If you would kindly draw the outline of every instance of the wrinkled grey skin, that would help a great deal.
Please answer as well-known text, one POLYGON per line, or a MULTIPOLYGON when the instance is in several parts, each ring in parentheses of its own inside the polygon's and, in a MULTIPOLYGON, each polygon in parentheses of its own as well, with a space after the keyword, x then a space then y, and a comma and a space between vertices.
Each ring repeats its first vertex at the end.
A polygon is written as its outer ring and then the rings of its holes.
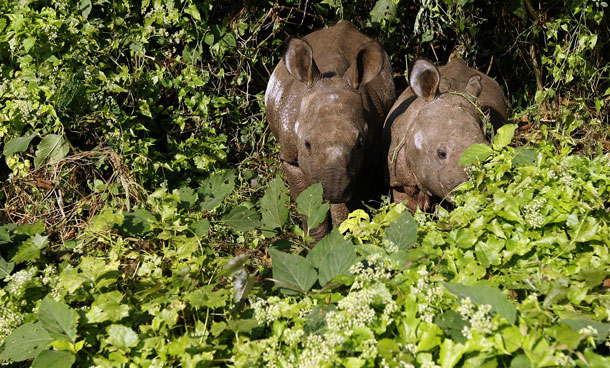
POLYGON ((331 203, 331 217, 316 229, 311 229, 310 234, 318 240, 330 231, 331 221, 336 226, 346 218, 354 203, 362 199, 373 181, 384 175, 379 170, 383 165, 381 133, 383 122, 396 96, 389 59, 379 44, 358 32, 350 22, 341 22, 329 28, 314 32, 301 39, 294 38, 289 41, 283 57, 274 70, 269 81, 265 95, 267 118, 273 134, 280 142, 280 155, 293 199, 313 183, 320 182, 323 187, 323 197, 331 203))
POLYGON ((464 167, 458 165, 463 152, 470 146, 477 143, 488 143, 483 135, 482 116, 472 102, 476 103, 485 114, 489 114, 491 122, 495 129, 506 123, 506 107, 502 91, 498 83, 486 75, 468 67, 462 59, 455 59, 443 67, 436 68, 429 60, 419 59, 414 62, 409 78, 410 87, 400 95, 391 110, 384 124, 384 143, 387 148, 387 170, 386 177, 389 181, 395 203, 408 200, 407 207, 413 211, 418 207, 425 211, 430 208, 432 196, 446 198, 455 187, 467 180, 467 175, 464 167))

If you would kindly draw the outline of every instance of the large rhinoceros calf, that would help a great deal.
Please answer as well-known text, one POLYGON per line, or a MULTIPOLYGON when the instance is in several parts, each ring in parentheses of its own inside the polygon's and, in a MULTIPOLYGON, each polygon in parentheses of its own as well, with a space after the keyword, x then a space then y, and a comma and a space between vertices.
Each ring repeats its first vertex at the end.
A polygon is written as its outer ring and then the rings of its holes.
POLYGON ((398 98, 391 110, 384 124, 384 143, 387 148, 387 176, 392 191, 394 202, 401 202, 407 199, 407 207, 414 210, 418 207, 425 211, 429 209, 432 196, 446 198, 455 187, 468 179, 464 167, 458 165, 463 152, 470 146, 477 143, 487 143, 483 133, 483 118, 481 111, 489 116, 492 124, 496 129, 506 123, 506 107, 502 91, 498 83, 486 75, 468 67, 462 59, 454 59, 446 65, 438 68, 430 61, 423 59, 416 59, 409 75, 409 87, 398 98))
POLYGON ((265 106, 271 130, 280 143, 280 156, 292 195, 295 199, 308 186, 319 181, 322 185, 324 199, 331 202, 331 217, 316 229, 311 229, 310 234, 317 240, 328 232, 332 222, 335 226, 345 219, 352 206, 363 199, 376 181, 383 178, 381 169, 384 160, 381 133, 384 120, 396 97, 389 59, 380 44, 359 33, 350 22, 341 22, 329 28, 314 32, 301 39, 293 38, 289 40, 284 55, 272 73, 265 94, 265 106))

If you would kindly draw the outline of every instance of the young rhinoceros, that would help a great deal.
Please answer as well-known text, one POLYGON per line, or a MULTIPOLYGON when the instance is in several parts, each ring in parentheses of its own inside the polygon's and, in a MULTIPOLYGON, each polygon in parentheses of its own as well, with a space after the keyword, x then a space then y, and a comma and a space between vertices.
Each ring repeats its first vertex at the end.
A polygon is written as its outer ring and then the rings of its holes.
MULTIPOLYGON (((324 200, 330 201, 332 223, 336 226, 345 219, 352 205, 364 196, 372 183, 383 175, 380 169, 383 165, 381 134, 384 119, 396 97, 389 59, 380 44, 359 33, 350 22, 341 22, 329 28, 314 32, 301 39, 290 39, 282 59, 273 71, 265 93, 265 105, 271 130, 280 143, 280 156, 292 195, 295 198, 312 183, 322 182, 324 200)), ((330 222, 328 217, 323 224, 309 232, 314 238, 319 239, 329 232, 330 222)))
POLYGON ((393 106, 384 124, 384 144, 388 147, 387 160, 389 181, 395 203, 408 199, 407 207, 414 210, 418 207, 425 211, 429 209, 432 195, 445 199, 453 189, 468 179, 464 167, 458 165, 463 152, 470 146, 477 143, 487 143, 483 133, 483 117, 479 109, 490 116, 491 123, 496 129, 506 123, 506 108, 502 91, 498 83, 486 75, 468 67, 462 59, 454 59, 445 66, 437 68, 430 61, 423 59, 416 59, 409 75, 410 87, 401 94, 393 106))

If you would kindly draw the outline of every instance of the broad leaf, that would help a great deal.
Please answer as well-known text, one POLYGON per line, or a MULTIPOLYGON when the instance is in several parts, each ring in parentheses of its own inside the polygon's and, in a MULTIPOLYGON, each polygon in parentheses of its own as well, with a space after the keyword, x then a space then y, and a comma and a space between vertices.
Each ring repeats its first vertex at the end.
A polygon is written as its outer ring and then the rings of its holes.
POLYGON ((106 331, 109 337, 108 340, 112 345, 120 349, 125 350, 136 345, 139 341, 137 333, 129 327, 122 325, 114 324, 107 327, 106 331))
POLYGON ((15 153, 24 151, 28 148, 31 141, 34 137, 38 136, 38 133, 34 133, 30 135, 23 137, 17 137, 10 140, 5 144, 3 151, 3 155, 6 157, 13 155, 15 153))
POLYGON ((610 323, 604 323, 590 320, 582 319, 566 319, 559 322, 564 323, 571 327, 575 331, 579 332, 583 329, 587 328, 592 327, 597 333, 593 335, 599 343, 603 342, 607 338, 610 333, 610 323))
POLYGON ((395 220, 394 220, 386 230, 384 237, 386 239, 395 245, 398 246, 399 250, 407 250, 415 244, 417 240, 417 223, 409 211, 405 211, 395 220))
POLYGON ((258 213, 253 210, 243 206, 236 206, 221 221, 226 224, 236 231, 242 232, 246 232, 254 229, 260 226, 260 219, 258 213))
POLYGON ((147 233, 151 230, 150 221, 154 221, 155 217, 146 209, 137 209, 131 212, 125 213, 124 214, 123 222, 119 225, 115 224, 114 228, 115 227, 121 234, 129 236, 135 236, 147 233))
POLYGON ((48 245, 48 236, 41 236, 40 234, 36 234, 23 242, 20 246, 16 254, 12 257, 11 261, 17 263, 28 261, 33 261, 37 260, 40 256, 40 250, 41 250, 48 245))
POLYGON ((349 269, 356 261, 356 254, 353 245, 349 242, 345 242, 333 248, 330 253, 326 256, 319 269, 319 283, 323 286, 340 274, 349 274, 349 269))
POLYGON ((526 166, 535 164, 537 159, 538 153, 535 149, 521 147, 516 150, 516 153, 512 161, 515 166, 526 166))
POLYGON ((512 324, 516 321, 517 312, 515 308, 499 289, 486 285, 470 286, 454 283, 443 282, 444 287, 452 294, 462 299, 462 298, 469 297, 474 304, 481 305, 491 305, 491 311, 495 314, 500 314, 512 324))
POLYGON ((211 211, 220 205, 226 196, 232 192, 235 184, 235 174, 233 170, 230 170, 223 173, 211 175, 210 177, 203 181, 199 189, 198 190, 199 198, 202 202, 200 205, 202 211, 211 211))
POLYGON ((334 247, 338 246, 345 242, 349 242, 351 245, 351 241, 345 239, 335 227, 332 231, 319 241, 315 246, 307 255, 307 260, 311 262, 314 267, 319 269, 322 263, 334 247))
POLYGON ((394 0, 378 0, 375 4, 373 8, 370 13, 370 18, 372 22, 379 23, 384 20, 393 20, 396 15, 397 6, 394 0))
POLYGON ((297 211, 307 217, 307 225, 310 230, 321 224, 325 220, 329 207, 329 203, 323 203, 323 189, 321 183, 315 183, 303 191, 296 200, 297 207, 297 211))
POLYGON ((199 201, 197 193, 193 188, 187 187, 181 187, 178 191, 180 198, 180 203, 178 207, 181 209, 190 209, 199 201))
POLYGON ((274 249, 270 249, 269 252, 272 258, 273 278, 281 283, 276 284, 284 293, 293 294, 296 292, 286 287, 291 286, 298 290, 309 291, 316 281, 318 277, 316 270, 313 267, 305 258, 295 254, 284 253, 274 249))
POLYGON ((288 208, 289 198, 287 194, 287 190, 281 178, 276 177, 270 184, 263 197, 261 200, 261 210, 263 223, 267 229, 271 230, 276 228, 280 228, 284 225, 288 218, 288 208))
POLYGON ((210 227, 210 223, 207 219, 203 218, 190 224, 189 227, 197 236, 202 237, 207 235, 210 227))
POLYGON ((236 304, 240 303, 246 300, 249 293, 254 285, 255 276, 250 274, 243 268, 237 272, 233 274, 233 299, 236 304))
POLYGON ((68 340, 73 343, 76 341, 77 333, 78 313, 67 305, 63 303, 57 302, 48 296, 41 302, 38 314, 39 320, 52 337, 57 340, 68 340))
POLYGON ((0 354, 0 361, 7 360, 11 360, 17 362, 36 357, 37 355, 53 342, 53 338, 48 333, 40 322, 36 322, 34 323, 27 323, 14 330, 4 341, 3 347, 4 349, 0 354))
POLYGON ((459 165, 463 166, 467 166, 475 164, 483 161, 489 157, 494 151, 486 144, 474 144, 466 149, 460 158, 459 165))
POLYGON ((32 368, 71 368, 73 365, 76 359, 75 355, 67 351, 55 350, 45 350, 37 355, 32 364, 32 368))
POLYGON ((115 290, 107 293, 98 295, 93 302, 90 309, 87 313, 87 318, 89 323, 97 323, 107 321, 118 321, 129 315, 129 308, 127 304, 121 303, 123 296, 120 292, 115 290))
POLYGON ((50 134, 42 138, 41 142, 38 144, 35 158, 34 159, 34 164, 35 168, 38 168, 50 160, 57 159, 61 159, 65 157, 69 151, 70 147, 67 140, 65 140, 62 136, 54 134, 50 134))
POLYGON ((6 277, 10 275, 14 268, 15 263, 11 262, 7 262, 3 257, 0 257, 0 279, 4 279, 6 277))
POLYGON ((245 268, 245 264, 250 257, 248 253, 243 253, 234 257, 224 266, 221 272, 221 276, 230 276, 239 271, 245 268))
POLYGON ((493 144, 496 149, 500 149, 510 144, 514 136, 514 133, 518 126, 515 124, 508 124, 499 128, 495 137, 494 138, 493 144))

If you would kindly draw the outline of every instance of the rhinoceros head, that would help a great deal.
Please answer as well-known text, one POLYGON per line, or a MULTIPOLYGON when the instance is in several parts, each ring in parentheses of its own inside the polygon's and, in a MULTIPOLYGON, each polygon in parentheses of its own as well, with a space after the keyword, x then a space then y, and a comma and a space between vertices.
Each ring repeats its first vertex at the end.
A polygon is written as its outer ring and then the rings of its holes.
POLYGON ((486 142, 482 129, 482 114, 475 104, 482 88, 480 75, 464 76, 465 89, 456 91, 448 91, 451 87, 446 80, 442 80, 438 70, 429 60, 419 59, 414 64, 409 77, 410 87, 418 98, 411 107, 414 121, 409 127, 406 137, 407 156, 411 168, 420 185, 434 195, 444 198, 457 186, 468 179, 464 167, 459 165, 460 158, 465 150, 473 144, 486 142))

